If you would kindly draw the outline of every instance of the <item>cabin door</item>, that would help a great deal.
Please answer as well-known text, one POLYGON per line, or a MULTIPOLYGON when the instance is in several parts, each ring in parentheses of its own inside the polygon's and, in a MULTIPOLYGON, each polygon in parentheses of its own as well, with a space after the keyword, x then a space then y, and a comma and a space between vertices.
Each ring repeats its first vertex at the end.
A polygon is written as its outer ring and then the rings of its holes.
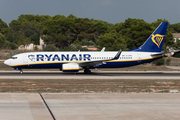
POLYGON ((23 57, 23 61, 24 63, 28 63, 28 55, 24 55, 23 57))

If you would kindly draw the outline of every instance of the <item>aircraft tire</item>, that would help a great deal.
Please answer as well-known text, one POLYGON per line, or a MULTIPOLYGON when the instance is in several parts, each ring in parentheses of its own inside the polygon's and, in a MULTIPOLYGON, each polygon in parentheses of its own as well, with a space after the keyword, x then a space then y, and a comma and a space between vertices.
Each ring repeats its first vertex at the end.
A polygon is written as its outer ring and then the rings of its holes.
POLYGON ((86 74, 91 74, 91 70, 87 69, 85 69, 84 72, 86 74))

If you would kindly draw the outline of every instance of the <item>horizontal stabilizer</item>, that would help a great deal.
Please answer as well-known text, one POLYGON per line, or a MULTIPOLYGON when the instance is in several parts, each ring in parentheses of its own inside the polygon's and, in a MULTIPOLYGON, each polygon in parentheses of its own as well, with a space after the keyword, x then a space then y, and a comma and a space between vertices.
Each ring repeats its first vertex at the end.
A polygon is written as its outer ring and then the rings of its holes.
POLYGON ((167 57, 168 56, 172 56, 174 54, 170 52, 165 52, 167 53, 163 53, 151 54, 152 57, 161 56, 167 57))
POLYGON ((152 57, 161 56, 161 55, 164 56, 164 53, 159 53, 157 54, 151 54, 152 57))

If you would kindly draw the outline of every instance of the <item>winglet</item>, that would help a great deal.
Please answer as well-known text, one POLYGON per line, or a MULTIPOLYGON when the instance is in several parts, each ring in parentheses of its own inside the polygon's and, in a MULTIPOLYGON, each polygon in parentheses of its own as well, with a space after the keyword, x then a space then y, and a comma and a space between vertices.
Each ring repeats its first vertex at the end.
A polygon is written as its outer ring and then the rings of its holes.
POLYGON ((121 48, 112 60, 117 60, 120 56, 123 49, 124 48, 121 48))

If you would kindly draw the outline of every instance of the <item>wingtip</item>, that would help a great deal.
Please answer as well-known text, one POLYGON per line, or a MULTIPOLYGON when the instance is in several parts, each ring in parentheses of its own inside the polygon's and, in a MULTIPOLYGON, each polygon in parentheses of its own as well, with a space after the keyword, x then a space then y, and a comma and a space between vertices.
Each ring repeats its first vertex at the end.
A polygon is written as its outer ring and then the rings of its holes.
POLYGON ((112 60, 116 60, 119 59, 120 56, 123 49, 124 48, 121 48, 112 60))

